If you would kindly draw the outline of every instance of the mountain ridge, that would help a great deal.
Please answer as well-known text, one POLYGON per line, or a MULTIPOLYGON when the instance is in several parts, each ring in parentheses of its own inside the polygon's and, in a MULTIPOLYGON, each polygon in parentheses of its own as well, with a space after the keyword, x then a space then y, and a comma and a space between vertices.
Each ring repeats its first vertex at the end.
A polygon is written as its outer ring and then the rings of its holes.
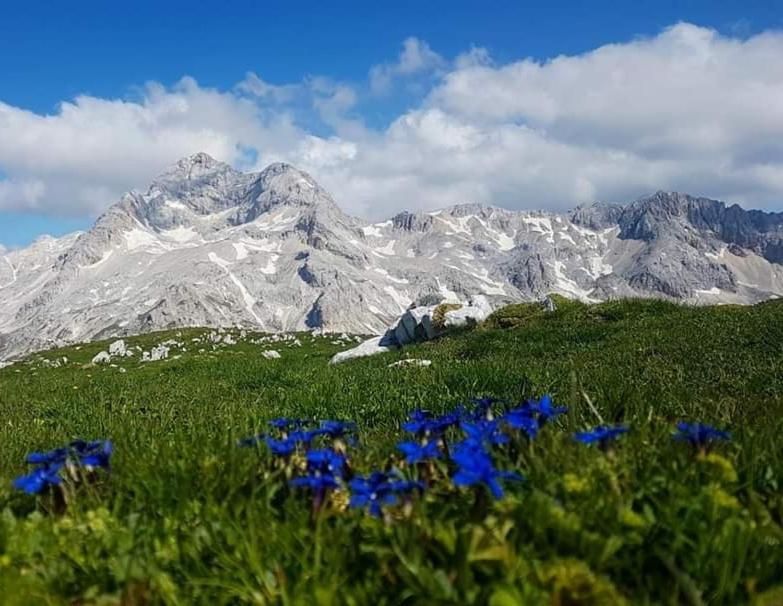
POLYGON ((274 163, 258 173, 243 173, 200 152, 176 162, 154 179, 145 193, 131 190, 99 217, 89 231, 37 242, 25 249, 0 252, 0 361, 42 348, 83 340, 183 326, 243 326, 272 331, 319 329, 361 333, 379 333, 412 302, 432 296, 455 302, 482 293, 494 304, 536 299, 552 291, 589 301, 625 297, 660 297, 694 303, 750 303, 783 295, 783 213, 766 213, 680 193, 660 191, 623 205, 592 202, 565 213, 549 211, 513 211, 483 204, 460 204, 431 212, 401 212, 386 221, 371 223, 345 214, 331 196, 307 173, 285 163, 274 163))

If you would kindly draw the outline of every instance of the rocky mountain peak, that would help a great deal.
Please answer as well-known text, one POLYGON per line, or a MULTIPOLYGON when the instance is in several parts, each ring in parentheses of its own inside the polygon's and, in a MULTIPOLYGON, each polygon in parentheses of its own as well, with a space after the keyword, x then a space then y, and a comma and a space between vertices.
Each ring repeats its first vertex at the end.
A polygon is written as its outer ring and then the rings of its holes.
POLYGON ((166 189, 178 186, 182 187, 188 184, 199 184, 214 178, 218 175, 226 173, 237 173, 226 163, 220 162, 204 152, 200 152, 181 159, 167 168, 164 172, 154 179, 150 189, 161 186, 166 189))
POLYGON ((250 212, 248 216, 250 220, 278 206, 289 206, 307 209, 313 209, 328 210, 335 213, 341 212, 329 194, 307 173, 289 164, 280 162, 270 165, 262 171, 254 175, 255 179, 250 188, 249 197, 251 204, 250 212))
POLYGON ((465 301, 481 293, 493 304, 539 298, 553 292, 589 301, 631 296, 671 298, 696 303, 747 303, 783 295, 783 214, 753 211, 675 192, 658 192, 627 205, 591 204, 568 213, 515 211, 466 203, 434 212, 407 212, 373 224, 347 216, 309 174, 286 163, 273 163, 260 172, 243 173, 201 152, 173 164, 144 193, 128 192, 83 235, 38 242, 29 248, 0 254, 0 361, 32 349, 103 336, 133 334, 171 326, 245 326, 262 330, 285 331, 312 328, 361 333, 380 331, 414 301, 465 301))

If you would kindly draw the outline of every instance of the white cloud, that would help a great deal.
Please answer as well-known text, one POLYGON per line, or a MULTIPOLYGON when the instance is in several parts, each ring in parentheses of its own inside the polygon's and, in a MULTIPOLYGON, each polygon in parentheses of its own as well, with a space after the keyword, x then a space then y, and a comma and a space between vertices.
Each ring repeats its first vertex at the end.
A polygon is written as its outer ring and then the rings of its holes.
POLYGON ((783 62, 774 59, 783 51, 783 34, 772 33, 745 40, 726 38, 713 31, 687 24, 677 24, 656 37, 623 44, 606 46, 577 57, 559 57, 545 63, 526 60, 495 68, 484 65, 467 66, 450 72, 432 93, 430 102, 464 117, 483 122, 520 121, 547 132, 549 137, 579 145, 598 145, 633 152, 650 158, 688 156, 695 153, 729 151, 738 165, 754 149, 765 148, 779 140, 783 127, 783 62))
POLYGON ((321 119, 327 124, 337 128, 345 119, 345 114, 355 106, 358 98, 357 94, 353 87, 324 77, 316 77, 308 80, 307 84, 312 95, 312 105, 317 111, 321 119))
POLYGON ((414 37, 409 37, 403 43, 403 48, 396 62, 377 65, 372 67, 369 72, 370 88, 373 93, 378 95, 388 93, 394 79, 402 77, 431 72, 445 65, 445 60, 431 49, 427 43, 414 37))
POLYGON ((192 79, 185 78, 170 90, 156 84, 147 84, 139 101, 112 100, 83 96, 62 105, 54 115, 41 115, 0 102, 0 169, 8 176, 0 197, 0 210, 47 210, 52 213, 93 214, 102 211, 126 189, 143 186, 164 168, 182 156, 201 150, 230 162, 241 162, 243 147, 263 148, 262 157, 279 155, 281 150, 289 148, 289 141, 301 139, 306 134, 289 121, 285 112, 269 113, 254 102, 231 93, 202 88, 192 79))
POLYGON ((298 84, 294 84, 274 85, 266 82, 256 74, 252 72, 248 72, 244 80, 238 83, 236 87, 237 90, 250 95, 267 100, 272 100, 279 103, 286 103, 295 99, 301 92, 302 86, 298 84))
POLYGON ((410 38, 397 61, 374 69, 368 84, 420 76, 429 82, 427 95, 383 129, 368 128, 360 118, 372 112, 376 97, 360 93, 363 87, 314 76, 293 84, 271 85, 252 73, 229 92, 204 88, 188 77, 170 88, 148 83, 135 100, 114 100, 83 96, 64 104, 50 116, 0 103, 0 170, 7 178, 0 182, 0 208, 78 215, 99 213, 130 187, 144 187, 155 174, 180 157, 201 150, 243 168, 260 168, 272 160, 287 160, 311 172, 347 211, 376 219, 402 209, 428 209, 465 201, 481 201, 513 208, 564 208, 595 199, 623 201, 657 189, 677 190, 781 210, 783 195, 783 52, 783 35, 774 31, 741 40, 688 24, 677 24, 655 37, 608 45, 577 56, 562 56, 542 63, 528 59, 496 65, 485 49, 473 48, 448 63, 421 41, 410 38), (248 150, 258 150, 258 161, 248 167, 248 150))
POLYGON ((4 179, 0 181, 0 209, 5 208, 18 206, 23 209, 35 210, 39 209, 46 190, 45 184, 39 180, 19 181, 4 179))

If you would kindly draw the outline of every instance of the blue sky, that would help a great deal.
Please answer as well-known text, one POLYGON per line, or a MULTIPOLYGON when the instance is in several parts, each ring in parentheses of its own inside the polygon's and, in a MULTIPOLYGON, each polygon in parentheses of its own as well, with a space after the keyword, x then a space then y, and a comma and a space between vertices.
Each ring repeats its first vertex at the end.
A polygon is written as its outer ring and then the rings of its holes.
MULTIPOLYGON (((619 132, 567 105, 561 74, 546 61, 562 55, 573 58, 571 69, 584 71, 603 91, 614 62, 594 53, 607 45, 630 45, 624 55, 681 52, 686 59, 707 49, 717 61, 736 61, 735 67, 704 86, 730 87, 732 74, 759 71, 750 87, 760 84, 777 95, 777 74, 764 74, 764 53, 775 51, 765 37, 783 28, 783 13, 779 2, 617 2, 482 3, 452 2, 278 2, 143 2, 9 3, 0 22, 0 101, 7 111, 5 132, 0 112, 0 160, 0 245, 22 246, 41 233, 59 234, 85 227, 126 188, 141 187, 179 153, 206 150, 245 169, 278 158, 303 164, 349 211, 372 217, 404 207, 427 208, 472 197, 511 207, 566 207, 589 197, 611 198, 644 193, 646 188, 690 187, 702 193, 765 208, 783 209, 775 201, 783 186, 765 167, 776 169, 783 154, 774 140, 740 149, 754 132, 776 132, 780 116, 770 115, 768 124, 750 124, 740 133, 712 133, 712 126, 734 117, 718 113, 697 132, 728 147, 709 167, 688 156, 689 145, 670 138, 652 143, 642 115, 667 110, 672 131, 689 119, 664 101, 627 117, 628 131, 619 132), (512 90, 518 74, 522 97, 534 84, 547 90, 546 112, 538 99, 499 114, 485 111, 499 102, 476 88, 476 105, 464 97, 471 82, 486 83, 486 90, 512 90), (456 150, 450 166, 417 168, 415 163, 395 166, 393 179, 378 169, 413 145, 456 150), (487 141, 507 143, 523 127, 533 139, 515 140, 503 148, 504 162, 452 183, 448 170, 460 175, 486 158, 487 141), (552 168, 541 167, 542 181, 503 178, 516 160, 530 166, 530 157, 551 158, 552 168), (556 168, 595 166, 562 190, 549 185, 556 168), (618 154, 658 163, 643 180, 625 176, 640 172, 635 164, 618 165, 618 154), (163 123, 160 107, 184 102, 192 112, 163 123), (512 67, 527 60, 541 72, 528 82, 525 70, 512 67), (671 171, 661 160, 662 154, 669 164, 682 160, 688 171, 671 171), (142 151, 162 140, 168 146, 158 154, 142 151), (105 139, 90 153, 95 138, 113 137, 110 154, 105 139), (653 41, 653 50, 633 45, 639 40, 653 41), (693 28, 664 34, 680 22, 693 28), (206 124, 200 142, 198 123, 206 124), (432 143, 438 134, 450 138, 432 143)), ((663 89, 669 86, 664 63, 652 63, 663 89)), ((589 88, 575 78, 573 95, 589 94, 589 88)), ((605 103, 625 103, 627 95, 605 103)), ((734 112, 748 109, 738 100, 734 112)))

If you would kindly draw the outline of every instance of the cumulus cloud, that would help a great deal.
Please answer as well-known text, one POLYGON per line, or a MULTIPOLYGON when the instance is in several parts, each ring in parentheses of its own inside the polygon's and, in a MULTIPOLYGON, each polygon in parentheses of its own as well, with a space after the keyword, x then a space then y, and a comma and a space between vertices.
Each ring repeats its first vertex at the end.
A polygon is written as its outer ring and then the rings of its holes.
POLYGON ((378 95, 388 93, 394 80, 398 78, 420 74, 426 74, 443 67, 446 63, 442 57, 431 49, 427 43, 414 37, 409 37, 403 43, 403 48, 396 62, 377 65, 372 67, 369 72, 370 88, 373 93, 378 95))
POLYGON ((39 209, 46 190, 45 184, 40 180, 19 181, 6 179, 0 180, 0 209, 19 207, 19 209, 32 210, 39 209))
POLYGON ((0 103, 0 210, 34 210, 51 213, 94 214, 103 210, 130 187, 144 187, 155 174, 180 157, 202 150, 244 169, 260 169, 270 161, 287 160, 311 172, 347 211, 375 219, 403 209, 430 209, 459 202, 480 201, 515 208, 565 208, 596 199, 625 201, 657 189, 678 190, 775 210, 783 206, 783 33, 771 32, 740 39, 689 24, 676 24, 656 36, 608 45, 580 55, 497 64, 485 48, 472 48, 448 62, 415 37, 407 40, 397 61, 373 68, 365 85, 312 76, 295 83, 271 84, 252 73, 229 91, 208 89, 187 77, 172 87, 148 83, 136 99, 106 99, 84 96, 63 104, 50 116, 0 103), (372 111, 377 92, 414 75, 429 86, 419 102, 382 128, 367 128, 360 116, 372 111))
POLYGON ((271 99, 280 103, 286 103, 295 99, 301 92, 302 86, 298 84, 292 84, 274 85, 267 82, 253 72, 248 72, 244 80, 237 84, 236 89, 249 95, 264 99, 271 99))
POLYGON ((170 89, 154 83, 144 87, 140 101, 114 100, 83 96, 62 104, 53 115, 41 115, 0 102, 0 167, 7 177, 0 184, 0 210, 28 210, 70 214, 94 214, 102 210, 128 188, 142 186, 167 166, 183 156, 201 150, 232 163, 242 164, 244 148, 263 148, 263 156, 274 157, 289 147, 290 140, 298 140, 307 135, 292 123, 285 112, 269 112, 251 100, 233 94, 200 87, 193 79, 185 78, 170 89))

